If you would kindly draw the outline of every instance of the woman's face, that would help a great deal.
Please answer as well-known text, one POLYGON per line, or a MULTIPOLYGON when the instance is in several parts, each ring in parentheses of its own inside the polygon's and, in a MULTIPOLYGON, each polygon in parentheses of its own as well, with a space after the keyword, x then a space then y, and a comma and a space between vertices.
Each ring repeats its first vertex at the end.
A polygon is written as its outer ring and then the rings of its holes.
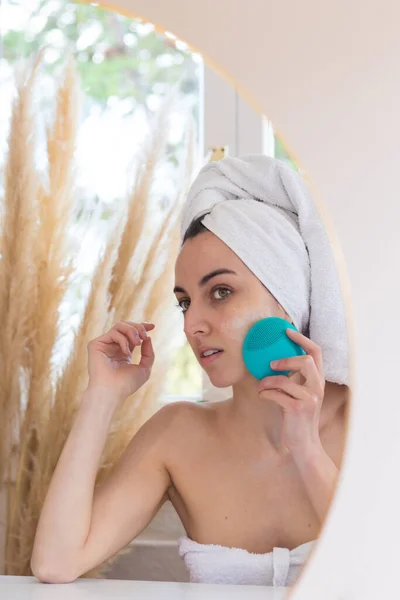
POLYGON ((177 258, 175 270, 175 287, 174 292, 184 314, 184 330, 189 343, 201 365, 206 371, 213 385, 217 387, 226 387, 234 385, 250 375, 245 367, 242 356, 242 347, 244 339, 251 326, 260 319, 272 316, 290 319, 276 300, 233 251, 211 232, 204 232, 185 242, 177 258), (202 358, 202 352, 207 349, 218 349, 223 351, 208 358, 202 358), (231 272, 217 273, 222 270, 231 272))

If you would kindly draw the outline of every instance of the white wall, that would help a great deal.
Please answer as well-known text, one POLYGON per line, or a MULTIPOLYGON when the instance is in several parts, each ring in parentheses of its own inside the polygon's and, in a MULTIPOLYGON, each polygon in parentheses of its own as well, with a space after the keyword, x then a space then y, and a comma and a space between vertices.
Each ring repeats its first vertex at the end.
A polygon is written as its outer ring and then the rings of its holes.
POLYGON ((364 600, 394 596, 396 592, 400 490, 397 484, 400 449, 400 405, 396 379, 396 369, 399 355, 397 337, 400 333, 398 313, 400 290, 396 256, 399 252, 398 225, 400 214, 399 190, 400 78, 400 37, 398 33, 400 5, 396 0, 337 0, 333 2, 282 0, 219 0, 108 0, 108 4, 118 6, 131 15, 140 15, 172 32, 199 50, 224 72, 237 80, 268 116, 310 177, 316 200, 324 199, 340 239, 348 269, 353 299, 356 348, 352 408, 347 456, 340 486, 319 544, 293 593, 293 600, 314 598, 364 600))

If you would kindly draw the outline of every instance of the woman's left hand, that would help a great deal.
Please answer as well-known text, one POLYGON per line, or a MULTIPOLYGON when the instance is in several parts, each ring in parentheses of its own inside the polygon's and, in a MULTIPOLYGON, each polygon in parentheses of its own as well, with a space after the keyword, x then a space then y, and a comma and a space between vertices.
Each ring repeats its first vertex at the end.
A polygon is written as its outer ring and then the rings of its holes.
POLYGON ((274 401, 283 408, 283 425, 281 435, 281 441, 294 456, 301 455, 321 446, 319 434, 319 419, 324 395, 325 383, 321 348, 299 332, 288 328, 286 332, 289 338, 300 345, 305 351, 306 355, 283 359, 271 363, 271 368, 280 371, 289 371, 294 372, 287 376, 283 375, 269 376, 261 380, 259 386, 259 394, 262 399, 274 401))

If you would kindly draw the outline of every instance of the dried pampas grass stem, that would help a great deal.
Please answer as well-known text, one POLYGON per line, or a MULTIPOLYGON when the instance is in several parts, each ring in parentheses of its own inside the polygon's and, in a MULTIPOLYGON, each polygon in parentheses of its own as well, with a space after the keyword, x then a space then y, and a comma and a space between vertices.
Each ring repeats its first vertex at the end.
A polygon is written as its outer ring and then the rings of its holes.
MULTIPOLYGON (((132 436, 148 417, 156 411, 171 358, 170 344, 172 329, 178 325, 178 312, 172 309, 173 268, 179 244, 179 215, 193 166, 193 137, 188 136, 180 192, 167 211, 160 215, 158 230, 150 237, 154 213, 150 198, 158 167, 164 159, 169 115, 174 101, 172 95, 160 113, 136 169, 131 191, 116 216, 107 242, 93 274, 90 291, 69 357, 61 370, 51 366, 60 332, 60 307, 74 275, 75 254, 69 243, 69 232, 75 213, 75 190, 76 170, 74 161, 79 112, 79 86, 74 61, 69 58, 57 93, 55 117, 47 132, 48 173, 38 173, 34 158, 37 147, 34 92, 43 56, 41 51, 32 67, 25 70, 19 81, 12 113, 7 155, 2 228, 0 234, 0 314, 2 325, 0 337, 0 475, 7 494, 7 512, 4 573, 12 575, 31 575, 30 560, 37 523, 49 483, 79 406, 81 396, 87 384, 87 343, 120 320, 154 320, 157 326, 152 335, 156 358, 151 379, 135 396, 122 404, 116 415, 103 454, 97 480, 102 482, 119 459, 132 436)), ((86 576, 102 575, 115 558, 91 572, 86 576)))

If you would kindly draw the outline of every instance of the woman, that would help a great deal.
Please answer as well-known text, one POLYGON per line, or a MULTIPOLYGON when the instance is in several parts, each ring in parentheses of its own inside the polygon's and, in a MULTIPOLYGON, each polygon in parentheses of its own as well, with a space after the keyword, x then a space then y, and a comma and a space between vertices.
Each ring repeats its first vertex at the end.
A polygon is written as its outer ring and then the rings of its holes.
POLYGON ((262 156, 227 159, 204 168, 191 188, 182 216, 182 246, 176 263, 175 292, 178 304, 184 315, 184 331, 197 359, 216 387, 233 387, 232 399, 212 404, 177 402, 162 408, 138 431, 108 479, 94 490, 95 478, 114 412, 124 399, 135 392, 149 379, 155 358, 149 333, 156 324, 123 322, 89 344, 89 384, 51 482, 38 525, 31 564, 33 572, 42 582, 70 582, 118 552, 144 529, 167 499, 171 500, 188 534, 179 541, 179 550, 190 572, 191 581, 279 585, 292 585, 318 534, 332 497, 343 450, 347 389, 347 370, 342 306, 331 300, 339 293, 328 248, 302 179, 281 161, 262 156), (277 375, 258 382, 246 369, 241 354, 243 341, 250 327, 259 319, 273 315, 295 324, 299 331, 286 330, 288 336, 303 347, 307 355, 282 360, 273 368, 290 371, 290 377, 277 375), (130 364, 134 346, 142 346, 139 365, 130 364), (332 315, 339 315, 332 334, 332 315), (321 285, 324 276, 329 276, 329 286, 321 285), (315 340, 322 335, 323 349, 315 340), (324 256, 324 275, 319 267, 324 256))

